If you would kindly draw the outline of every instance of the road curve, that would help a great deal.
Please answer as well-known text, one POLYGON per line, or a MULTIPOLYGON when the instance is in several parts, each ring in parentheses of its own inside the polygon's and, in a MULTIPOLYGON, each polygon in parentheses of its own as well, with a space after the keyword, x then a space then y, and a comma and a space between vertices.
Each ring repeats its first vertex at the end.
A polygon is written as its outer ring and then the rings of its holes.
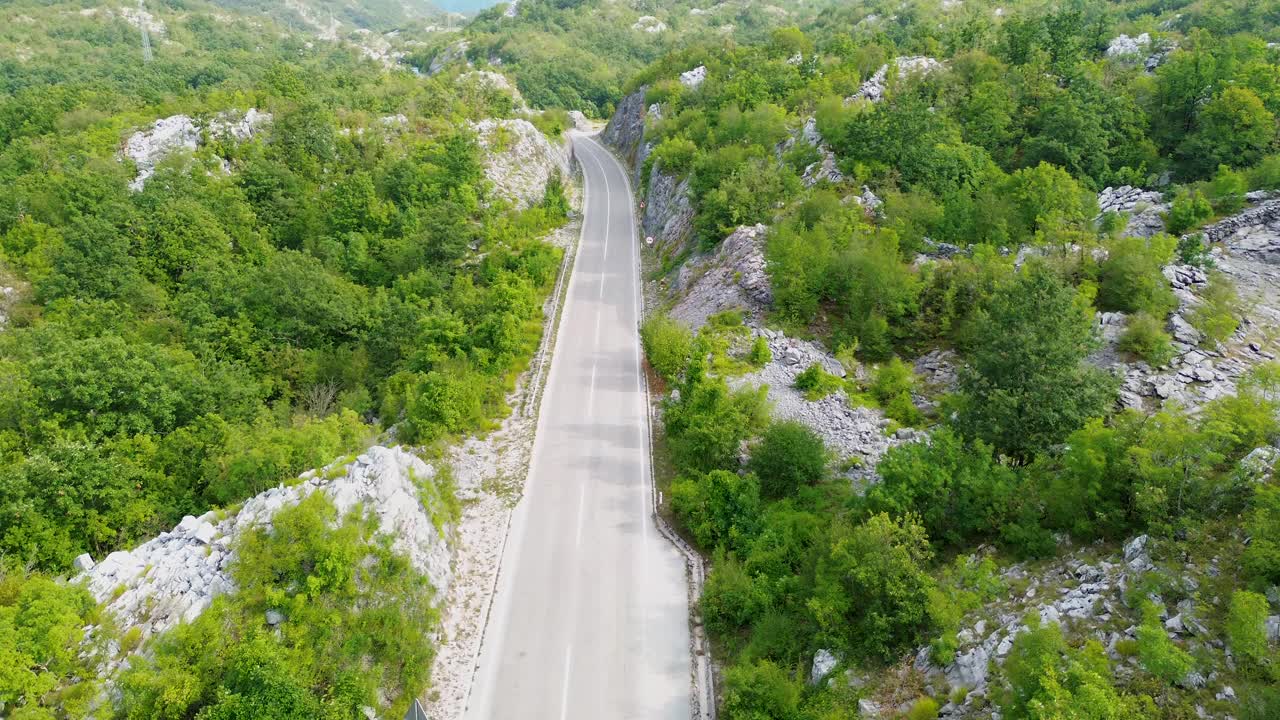
POLYGON ((576 134, 573 145, 586 179, 583 228, 542 402, 525 491, 513 515, 494 600, 465 717, 469 720, 687 720, 691 717, 689 623, 684 558, 658 533, 651 516, 648 425, 638 332, 640 305, 638 250, 629 183, 621 164, 592 138, 576 134))

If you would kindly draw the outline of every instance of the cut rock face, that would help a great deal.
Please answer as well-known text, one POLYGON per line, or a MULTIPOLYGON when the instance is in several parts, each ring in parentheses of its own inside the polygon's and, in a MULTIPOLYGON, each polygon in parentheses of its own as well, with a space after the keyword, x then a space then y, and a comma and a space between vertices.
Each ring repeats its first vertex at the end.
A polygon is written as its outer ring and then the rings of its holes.
POLYGON ((754 316, 768 307, 772 301, 772 292, 765 270, 763 244, 767 231, 766 226, 759 224, 739 228, 722 242, 714 253, 682 267, 676 284, 678 290, 684 290, 684 297, 670 312, 671 317, 695 329, 705 324, 710 316, 723 311, 742 308, 754 316))

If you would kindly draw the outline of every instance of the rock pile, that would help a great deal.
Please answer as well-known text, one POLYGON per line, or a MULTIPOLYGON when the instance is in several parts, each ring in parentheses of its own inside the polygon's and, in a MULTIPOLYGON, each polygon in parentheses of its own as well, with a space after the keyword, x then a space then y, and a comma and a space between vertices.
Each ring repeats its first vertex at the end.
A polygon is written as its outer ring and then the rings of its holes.
POLYGON ((837 391, 816 401, 810 401, 794 387, 796 376, 815 363, 832 375, 843 376, 847 373, 838 360, 815 343, 788 337, 784 333, 764 328, 752 328, 752 335, 764 337, 770 348, 773 360, 758 371, 730 379, 732 387, 767 386, 767 398, 773 408, 773 416, 778 419, 798 421, 812 428, 841 460, 852 459, 854 467, 846 474, 852 481, 865 483, 875 481, 874 470, 882 455, 895 445, 919 439, 924 434, 906 428, 890 435, 887 431, 891 423, 879 410, 851 405, 844 391, 837 391))
POLYGON ((1150 73, 1163 63, 1173 48, 1168 42, 1156 42, 1149 34, 1144 32, 1136 36, 1122 34, 1111 40, 1106 51, 1106 56, 1110 58, 1127 61, 1142 57, 1145 71, 1150 73))
POLYGON ((472 125, 485 156, 485 175, 493 185, 497 195, 507 200, 516 208, 526 208, 543 200, 548 179, 558 173, 562 178, 568 174, 568 154, 564 146, 552 144, 543 133, 525 119, 486 119, 472 125))
MULTIPOLYGON (((1048 568, 1033 574, 1021 562, 1000 573, 1007 583, 1025 585, 1025 589, 970 616, 957 636, 959 648, 952 663, 941 668, 933 663, 929 646, 918 649, 914 666, 928 677, 944 679, 951 688, 964 687, 970 691, 962 702, 947 702, 938 717, 984 716, 992 666, 1002 666, 1018 636, 1028 630, 1025 620, 1029 614, 1037 616, 1042 624, 1053 623, 1078 628, 1100 640, 1121 673, 1124 669, 1116 646, 1119 641, 1134 638, 1137 630, 1128 620, 1135 612, 1124 604, 1123 593, 1140 574, 1154 570, 1149 539, 1145 534, 1125 542, 1121 555, 1088 560, 1085 552, 1070 554, 1048 568), (1099 629, 1109 624, 1128 628, 1122 631, 1099 629)), ((1206 643, 1208 634, 1189 600, 1161 614, 1171 636, 1194 637, 1206 643)), ((1195 578, 1187 577, 1181 581, 1194 588, 1195 578)), ((1159 597, 1152 599, 1163 608, 1159 597)))
POLYGON ((426 574, 442 598, 451 578, 448 528, 438 527, 431 519, 437 508, 423 506, 436 496, 420 497, 419 485, 433 488, 434 468, 400 448, 372 447, 349 464, 306 473, 299 484, 274 488, 247 501, 237 513, 226 515, 214 510, 197 517, 187 516, 173 529, 133 549, 111 553, 97 564, 86 554, 76 559, 75 565, 91 594, 115 617, 121 628, 139 628, 144 638, 195 618, 206 609, 216 596, 235 589, 227 567, 234 558, 234 542, 249 528, 268 527, 276 512, 318 490, 330 497, 341 516, 360 506, 379 519, 381 533, 394 538, 393 548, 408 557, 416 568, 426 574))
POLYGON ((1170 210, 1169 204, 1165 202, 1162 194, 1154 191, 1147 191, 1130 186, 1107 187, 1099 194, 1097 200, 1101 213, 1114 212, 1129 216, 1125 231, 1127 236, 1149 238, 1165 230, 1164 214, 1170 210))
POLYGON ((518 89, 506 76, 499 73, 487 70, 473 70, 459 75, 457 81, 461 84, 473 84, 478 87, 499 92, 510 96, 517 111, 528 111, 527 105, 522 95, 518 89))
POLYGON ((1151 47, 1152 40, 1149 33, 1144 32, 1134 38, 1126 34, 1122 34, 1111 40, 1106 51, 1106 57, 1128 57, 1142 55, 1151 47))
POLYGON ((750 318, 757 318, 772 302, 772 291, 765 269, 763 246, 767 231, 766 225, 741 226, 723 241, 712 254, 684 263, 672 289, 684 295, 669 313, 671 317, 696 330, 705 324, 710 316, 726 310, 744 309, 750 318))
POLYGON ((631 28, 633 30, 650 34, 657 34, 667 30, 666 24, 654 16, 645 15, 638 18, 631 28))
MULTIPOLYGON (((1270 254, 1275 246, 1280 246, 1280 199, 1268 199, 1235 215, 1205 227, 1200 231, 1208 242, 1224 242, 1238 234, 1264 238, 1269 248, 1258 258, 1274 264, 1280 263, 1280 254, 1270 254)), ((1245 249, 1256 255, 1262 250, 1256 238, 1250 241, 1252 247, 1245 249)), ((1253 198, 1267 197, 1264 195, 1252 195, 1253 198)))

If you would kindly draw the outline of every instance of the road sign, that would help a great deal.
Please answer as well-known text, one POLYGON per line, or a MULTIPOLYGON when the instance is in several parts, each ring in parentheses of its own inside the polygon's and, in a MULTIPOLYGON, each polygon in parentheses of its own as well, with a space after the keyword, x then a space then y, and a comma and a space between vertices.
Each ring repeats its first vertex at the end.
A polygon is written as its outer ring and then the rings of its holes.
POLYGON ((428 717, 425 711, 416 698, 407 713, 404 720, 428 720, 428 717))

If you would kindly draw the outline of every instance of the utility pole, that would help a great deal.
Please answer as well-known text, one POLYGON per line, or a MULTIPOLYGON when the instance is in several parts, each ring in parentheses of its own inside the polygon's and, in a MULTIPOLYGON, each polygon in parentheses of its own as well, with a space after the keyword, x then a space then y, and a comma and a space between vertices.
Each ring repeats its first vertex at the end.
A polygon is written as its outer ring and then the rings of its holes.
POLYGON ((142 46, 142 51, 144 63, 150 63, 153 59, 153 54, 149 32, 147 25, 147 20, 145 6, 145 0, 138 0, 139 18, 139 24, 141 32, 142 46))

